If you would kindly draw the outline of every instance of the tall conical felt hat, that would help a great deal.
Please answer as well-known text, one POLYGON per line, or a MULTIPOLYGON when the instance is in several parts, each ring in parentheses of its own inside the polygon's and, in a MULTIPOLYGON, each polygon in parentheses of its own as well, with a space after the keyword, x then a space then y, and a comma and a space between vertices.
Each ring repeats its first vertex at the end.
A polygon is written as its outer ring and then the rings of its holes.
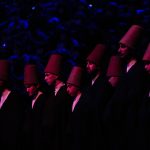
POLYGON ((96 46, 87 58, 87 60, 92 62, 97 65, 101 65, 100 64, 104 55, 106 51, 106 46, 102 44, 97 44, 96 46))
POLYGON ((122 72, 122 70, 121 67, 122 69, 121 65, 122 67, 121 62, 122 62, 120 57, 118 56, 111 56, 107 70, 107 76, 110 76, 108 77, 113 76, 120 76, 122 72))
POLYGON ((63 56, 59 54, 52 54, 49 59, 47 66, 46 65, 45 71, 46 73, 50 73, 58 75, 60 74, 61 69, 63 61, 63 56))
POLYGON ((8 60, 0 60, 0 80, 8 81, 9 80, 10 70, 10 64, 8 60))
POLYGON ((36 65, 28 64, 27 64, 24 69, 24 84, 35 84, 39 82, 38 78, 39 79, 37 68, 36 65))
POLYGON ((150 43, 149 43, 147 48, 144 54, 143 59, 145 61, 150 61, 150 43))
POLYGON ((140 41, 141 38, 144 30, 141 26, 137 25, 132 25, 122 38, 119 43, 120 43, 124 44, 130 48, 135 49, 140 41))
POLYGON ((67 83, 72 84, 78 87, 82 86, 81 85, 81 82, 83 78, 83 69, 82 68, 78 66, 74 66, 72 69, 67 81, 67 83))

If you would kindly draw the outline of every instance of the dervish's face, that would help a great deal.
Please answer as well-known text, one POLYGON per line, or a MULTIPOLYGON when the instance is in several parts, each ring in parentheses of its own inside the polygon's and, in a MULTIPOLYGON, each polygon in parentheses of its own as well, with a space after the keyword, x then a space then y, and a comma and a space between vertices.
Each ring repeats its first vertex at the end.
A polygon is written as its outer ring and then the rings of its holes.
POLYGON ((25 85, 26 91, 30 97, 31 96, 36 95, 38 91, 38 85, 35 85, 31 84, 29 85, 25 85))
POLYGON ((96 64, 93 63, 89 61, 87 61, 86 69, 89 74, 93 74, 91 73, 95 72, 96 68, 97 70, 96 64))
POLYGON ((56 80, 58 77, 59 76, 51 73, 45 73, 45 81, 46 81, 48 85, 52 85, 56 80))
POLYGON ((129 47, 128 47, 124 44, 120 43, 119 46, 118 52, 120 57, 123 58, 127 57, 129 53, 130 50, 129 47))
POLYGON ((146 71, 150 74, 150 62, 148 63, 146 63, 144 67, 146 71))
POLYGON ((77 89, 79 88, 71 84, 67 84, 67 93, 71 96, 73 97, 77 95, 79 89, 77 89))

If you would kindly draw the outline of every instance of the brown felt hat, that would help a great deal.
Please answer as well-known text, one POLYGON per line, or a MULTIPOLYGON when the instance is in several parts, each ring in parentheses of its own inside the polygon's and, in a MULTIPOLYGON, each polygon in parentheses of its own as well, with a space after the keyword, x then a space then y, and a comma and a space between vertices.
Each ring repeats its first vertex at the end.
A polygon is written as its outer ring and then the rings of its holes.
POLYGON ((59 54, 52 54, 49 59, 48 63, 45 69, 45 73, 51 73, 56 75, 60 75, 60 73, 63 61, 63 56, 59 54))
POLYGON ((67 81, 67 83, 72 84, 78 87, 82 86, 81 85, 81 82, 83 78, 83 69, 81 67, 77 66, 76 66, 74 67, 73 67, 67 81))
POLYGON ((124 44, 130 48, 135 49, 140 41, 142 35, 144 30, 141 26, 137 25, 132 25, 129 29, 121 39, 119 43, 120 43, 124 44))
POLYGON ((106 46, 102 44, 97 44, 95 48, 93 50, 89 55, 87 58, 87 61, 90 61, 99 66, 106 51, 106 46))
POLYGON ((110 76, 108 77, 113 76, 120 76, 122 72, 122 71, 121 67, 122 69, 121 64, 121 58, 118 56, 111 56, 107 70, 107 76, 110 76))
POLYGON ((35 84, 39 82, 39 78, 37 69, 36 65, 29 64, 25 66, 24 71, 24 84, 35 84))
POLYGON ((149 43, 143 57, 144 62, 145 61, 150 61, 150 43, 149 43))
POLYGON ((10 64, 8 60, 0 60, 0 80, 7 81, 9 80, 10 70, 10 64))

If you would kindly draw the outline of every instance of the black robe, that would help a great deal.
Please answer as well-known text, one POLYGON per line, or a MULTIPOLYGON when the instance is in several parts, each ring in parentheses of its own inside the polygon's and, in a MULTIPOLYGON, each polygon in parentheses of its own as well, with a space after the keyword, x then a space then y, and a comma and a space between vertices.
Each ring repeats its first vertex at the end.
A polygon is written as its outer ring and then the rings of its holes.
POLYGON ((42 132, 41 123, 42 125, 43 112, 46 100, 46 98, 45 94, 42 93, 36 100, 36 101, 33 108, 32 107, 32 101, 31 99, 26 108, 25 114, 24 119, 25 117, 22 132, 22 142, 21 149, 24 150, 29 149, 38 150, 42 150, 41 137, 42 132))
POLYGON ((144 150, 149 150, 150 148, 150 98, 149 91, 150 93, 150 88, 148 88, 141 102, 141 104, 139 110, 138 121, 136 135, 136 142, 134 146, 136 148, 144 150))
POLYGON ((24 101, 23 103, 24 97, 16 92, 15 91, 11 91, 11 92, 8 96, 6 100, 0 110, 0 149, 3 150, 8 150, 13 149, 18 150, 20 149, 21 135, 21 130, 23 121, 24 107, 23 108, 24 101))
POLYGON ((44 113, 42 123, 42 138, 43 150, 51 149, 52 150, 62 150, 63 144, 64 130, 65 132, 67 123, 71 110, 71 103, 72 105, 71 97, 67 94, 66 90, 66 86, 62 86, 59 90, 56 96, 54 94, 49 96, 49 98, 48 98, 44 109, 44 113))
MULTIPOLYGON (((92 150, 97 149, 98 144, 96 143, 98 142, 102 144, 104 142, 100 140, 102 139, 97 140, 97 133, 98 118, 99 120, 98 113, 98 105, 100 104, 99 100, 100 96, 100 91, 103 93, 105 91, 103 87, 104 87, 105 83, 105 77, 104 75, 100 75, 92 86, 91 85, 86 88, 85 89, 82 94, 79 101, 76 106, 73 112, 72 113, 70 121, 70 138, 68 138, 68 143, 72 143, 70 145, 70 149, 73 150, 83 150, 81 149, 92 150)), ((105 104, 101 101, 101 104, 105 104)))
POLYGON ((108 142, 110 146, 109 149, 123 149, 133 149, 132 144, 134 140, 136 128, 137 118, 139 105, 144 93, 145 89, 147 85, 147 78, 146 73, 142 64, 142 63, 137 62, 137 63, 133 65, 131 69, 126 73, 123 76, 121 81, 113 95, 106 108, 105 113, 103 119, 104 119, 104 123, 107 129, 109 134, 108 136, 109 142, 108 142))

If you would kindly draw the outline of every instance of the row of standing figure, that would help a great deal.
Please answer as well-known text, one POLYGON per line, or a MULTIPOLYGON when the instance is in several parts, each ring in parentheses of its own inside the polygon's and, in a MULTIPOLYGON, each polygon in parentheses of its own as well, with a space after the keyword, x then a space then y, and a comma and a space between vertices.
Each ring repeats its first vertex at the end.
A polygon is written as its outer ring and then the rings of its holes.
POLYGON ((87 150, 107 149, 118 150, 138 148, 144 149, 148 149, 149 146, 147 130, 148 131, 148 104, 149 95, 146 94, 149 92, 149 85, 150 57, 150 45, 149 45, 141 61, 137 60, 135 56, 136 48, 139 43, 144 29, 138 25, 133 25, 122 38, 119 43, 118 56, 112 56, 109 61, 107 71, 104 71, 104 67, 106 62, 107 48, 104 44, 97 44, 96 46, 88 56, 86 60, 86 70, 80 66, 74 66, 71 71, 67 81, 64 83, 61 79, 61 70, 63 63, 63 56, 59 54, 52 54, 45 68, 45 80, 48 85, 48 92, 45 93, 40 90, 40 80, 38 74, 37 66, 30 64, 26 65, 24 69, 24 84, 28 95, 20 93, 9 87, 10 66, 7 60, 0 60, 0 121, 0 130, 1 128, 0 140, 1 150, 15 149, 22 150, 31 148, 37 150, 46 150, 50 149, 55 150, 61 150, 65 149, 74 150, 89 149, 87 150))

